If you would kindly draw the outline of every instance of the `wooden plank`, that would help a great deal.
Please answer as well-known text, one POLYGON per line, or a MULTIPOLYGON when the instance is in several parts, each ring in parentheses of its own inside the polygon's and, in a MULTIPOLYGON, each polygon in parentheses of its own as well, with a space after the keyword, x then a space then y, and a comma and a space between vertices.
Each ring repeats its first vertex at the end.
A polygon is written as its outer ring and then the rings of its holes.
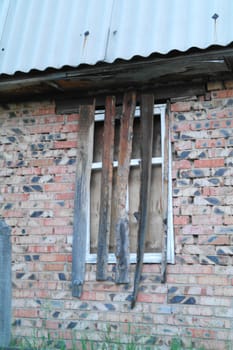
POLYGON ((120 131, 119 152, 118 159, 117 182, 116 217, 115 231, 116 243, 116 272, 115 279, 116 283, 129 283, 129 220, 126 206, 130 163, 132 148, 133 124, 136 105, 136 92, 129 92, 124 94, 123 105, 123 109, 121 121, 120 131))
POLYGON ((102 168, 101 187, 100 203, 99 226, 98 237, 97 260, 97 265, 96 280, 106 280, 107 278, 108 249, 111 223, 112 182, 113 180, 113 164, 114 142, 114 127, 116 110, 115 109, 115 100, 114 96, 107 96, 106 100, 105 111, 104 131, 103 140, 102 168))
POLYGON ((142 270, 144 253, 145 247, 145 240, 148 229, 149 214, 150 198, 151 176, 151 162, 152 154, 153 132, 153 122, 154 96, 151 94, 146 94, 141 96, 141 116, 142 132, 141 155, 141 180, 140 195, 139 216, 139 220, 138 237, 136 271, 135 269, 134 287, 131 304, 132 309, 135 305, 138 293, 139 284, 142 270))
POLYGON ((76 188, 74 208, 74 231, 73 236, 72 259, 72 295, 79 298, 81 297, 85 276, 85 265, 87 241, 87 234, 89 227, 89 192, 93 144, 93 132, 94 122, 95 104, 94 101, 92 105, 80 105, 80 117, 79 122, 80 126, 78 136, 77 166, 76 173, 76 188))
POLYGON ((163 224, 163 231, 162 250, 161 273, 161 283, 165 283, 166 279, 167 257, 167 231, 168 227, 167 223, 168 215, 168 178, 169 156, 169 116, 165 114, 165 129, 162 136, 163 148, 163 156, 162 179, 162 202, 163 224))

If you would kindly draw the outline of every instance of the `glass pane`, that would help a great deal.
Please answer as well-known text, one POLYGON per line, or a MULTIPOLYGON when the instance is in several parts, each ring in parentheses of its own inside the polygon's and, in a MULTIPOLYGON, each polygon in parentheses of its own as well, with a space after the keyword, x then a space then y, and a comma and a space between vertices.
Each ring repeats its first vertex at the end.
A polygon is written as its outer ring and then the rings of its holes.
POLYGON ((94 136, 93 155, 93 162, 102 162, 102 157, 103 141, 104 125, 104 121, 96 121, 94 127, 94 136))
MULTIPOLYGON (((90 222, 90 253, 97 253, 98 238, 99 220, 100 204, 101 186, 101 179, 102 169, 97 170, 93 170, 91 176, 91 187, 90 222)), ((113 174, 113 179, 112 200, 111 221, 111 225, 109 243, 109 252, 114 254, 115 250, 114 224, 114 219, 116 216, 116 182, 117 170, 115 167, 113 174)))
MULTIPOLYGON (((149 231, 148 229, 145 245, 145 252, 150 253, 157 252, 161 251, 161 243, 163 234, 162 219, 162 208, 161 204, 162 184, 162 175, 161 166, 155 165, 152 167, 151 190, 150 210, 149 215, 149 231)), ((140 171, 139 167, 135 167, 130 169, 129 190, 129 213, 130 235, 130 251, 135 254, 137 250, 137 244, 138 222, 136 218, 137 214, 139 210, 139 205, 140 171)))
POLYGON ((154 118, 154 127, 153 136, 152 153, 152 157, 160 157, 162 156, 161 149, 161 122, 160 115, 155 115, 154 118))
POLYGON ((98 170, 93 170, 91 175, 90 196, 90 252, 92 253, 97 253, 98 233, 99 222, 100 200, 101 178, 101 174, 102 170, 98 170))
MULTIPOLYGON (((152 157, 161 157, 161 126, 160 115, 155 115, 154 118, 154 129, 153 136, 152 153, 152 157)), ((140 159, 141 157, 140 153, 141 135, 141 131, 140 118, 136 117, 135 119, 134 117, 133 135, 132 152, 132 159, 140 159)))

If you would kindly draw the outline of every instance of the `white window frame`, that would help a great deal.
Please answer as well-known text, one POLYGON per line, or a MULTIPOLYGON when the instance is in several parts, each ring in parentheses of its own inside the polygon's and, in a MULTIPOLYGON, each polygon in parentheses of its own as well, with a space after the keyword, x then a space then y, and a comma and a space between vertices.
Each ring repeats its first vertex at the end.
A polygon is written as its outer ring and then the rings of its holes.
MULTIPOLYGON (((173 221, 172 198, 172 177, 171 166, 172 162, 171 158, 171 154, 170 131, 168 135, 169 140, 167 140, 168 144, 168 198, 167 231, 167 263, 174 263, 174 242, 173 221)), ((161 149, 162 157, 152 157, 152 164, 158 164, 162 165, 162 175, 164 171, 164 154, 165 132, 165 121, 166 107, 165 103, 160 105, 154 105, 154 115, 160 115, 161 125, 161 149)), ((93 264, 97 262, 97 253, 90 253, 90 196, 89 194, 88 213, 87 218, 88 216, 87 230, 86 263, 91 263, 93 264)), ((162 252, 157 253, 145 253, 143 263, 161 263, 162 259, 162 252)), ((95 122, 102 121, 104 120, 104 111, 97 111, 95 115, 95 122)), ((116 258, 114 253, 108 253, 108 263, 116 263, 116 258)), ((102 169, 102 162, 93 162, 91 170, 96 169, 102 169)), ((140 163, 140 159, 132 159, 130 162, 130 166, 138 166, 140 163)), ((136 253, 130 253, 130 263, 132 264, 136 263, 136 253)), ((135 117, 140 117, 140 107, 136 107, 135 117)), ((113 163, 113 167, 117 167, 119 162, 115 161, 113 163)))

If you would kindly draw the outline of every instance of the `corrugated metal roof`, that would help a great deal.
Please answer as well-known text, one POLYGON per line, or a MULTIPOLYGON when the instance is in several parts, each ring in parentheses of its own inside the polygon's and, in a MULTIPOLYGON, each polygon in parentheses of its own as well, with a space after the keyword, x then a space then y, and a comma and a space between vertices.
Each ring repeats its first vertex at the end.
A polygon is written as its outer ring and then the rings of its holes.
POLYGON ((227 0, 75 0, 0 0, 0 73, 13 74, 17 71, 28 72, 33 69, 44 70, 49 67, 60 68, 66 65, 76 67, 83 63, 93 65, 100 61, 111 63, 119 58, 128 60, 137 55, 146 57, 153 53, 165 54, 173 50, 185 51, 192 47, 203 49, 213 45, 220 45, 225 46, 233 42, 233 0, 227 0), (212 18, 214 14, 218 15, 217 19, 212 18))

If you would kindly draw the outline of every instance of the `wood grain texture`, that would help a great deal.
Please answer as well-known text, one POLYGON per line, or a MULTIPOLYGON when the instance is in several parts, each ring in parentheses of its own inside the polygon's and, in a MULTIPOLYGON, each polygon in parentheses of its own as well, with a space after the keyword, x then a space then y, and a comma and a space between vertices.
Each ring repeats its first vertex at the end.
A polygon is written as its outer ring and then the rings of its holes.
POLYGON ((107 275, 108 249, 110 232, 111 222, 111 214, 112 192, 113 170, 114 139, 114 132, 115 112, 116 114, 115 105, 115 100, 114 96, 107 96, 106 100, 105 109, 104 133, 103 138, 102 170, 101 185, 99 224, 98 237, 97 258, 97 265, 96 280, 107 280, 107 275))
POLYGON ((85 276, 85 264, 87 240, 87 234, 89 227, 89 196, 90 181, 93 143, 93 137, 94 115, 95 111, 94 100, 92 105, 80 105, 80 117, 79 122, 80 126, 78 136, 77 166, 76 175, 76 188, 74 210, 74 229, 73 236, 72 259, 72 295, 79 298, 81 297, 85 276))
POLYGON ((115 231, 116 243, 116 257, 117 261, 116 266, 116 272, 115 279, 116 283, 129 283, 129 220, 126 206, 129 176, 130 167, 130 163, 132 148, 133 126, 134 117, 136 105, 136 92, 129 92, 124 95, 122 116, 121 120, 119 148, 117 178, 117 187, 115 231))
POLYGON ((134 282, 134 288, 131 303, 131 307, 132 309, 135 305, 137 297, 140 279, 142 270, 146 235, 148 230, 149 212, 150 201, 151 175, 151 170, 152 166, 151 163, 152 153, 153 131, 153 120, 154 96, 151 94, 146 94, 141 96, 141 120, 142 130, 141 153, 141 177, 140 194, 139 217, 138 239, 137 246, 137 258, 134 282))

